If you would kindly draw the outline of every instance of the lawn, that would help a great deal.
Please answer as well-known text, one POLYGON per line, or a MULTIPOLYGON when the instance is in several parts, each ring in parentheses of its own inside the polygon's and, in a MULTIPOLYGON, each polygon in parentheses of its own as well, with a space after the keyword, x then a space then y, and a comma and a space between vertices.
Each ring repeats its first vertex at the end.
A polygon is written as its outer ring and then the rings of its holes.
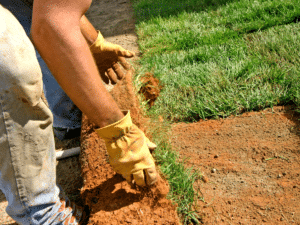
POLYGON ((159 78, 164 88, 154 107, 149 111, 162 115, 171 121, 196 121, 202 119, 220 116, 224 117, 246 111, 261 109, 280 104, 299 103, 299 57, 300 51, 299 32, 300 0, 251 1, 243 0, 241 1, 189 1, 183 4, 178 1, 162 1, 158 4, 151 1, 137 1, 134 5, 137 17, 137 31, 141 51, 143 56, 140 62, 139 72, 140 76, 147 71, 152 71, 155 77, 159 78))
MULTIPOLYGON (((257 110, 278 105, 293 104, 300 105, 300 77, 299 73, 300 55, 300 0, 294 0, 193 0, 183 1, 175 0, 162 0, 158 2, 153 0, 132 0, 136 18, 136 30, 138 37, 138 42, 142 55, 136 70, 136 85, 138 90, 141 86, 140 78, 147 72, 152 72, 159 80, 163 88, 153 107, 147 110, 148 115, 155 119, 159 114, 166 123, 182 122, 193 122, 201 119, 225 117, 242 113, 246 111, 257 110)), ((185 223, 198 221, 193 210, 194 199, 198 197, 193 188, 193 183, 198 177, 198 173, 184 167, 182 163, 178 162, 178 155, 171 149, 168 134, 168 129, 162 130, 156 127, 153 132, 153 136, 159 147, 155 152, 155 156, 171 185, 170 198, 178 204, 178 211, 185 223)))

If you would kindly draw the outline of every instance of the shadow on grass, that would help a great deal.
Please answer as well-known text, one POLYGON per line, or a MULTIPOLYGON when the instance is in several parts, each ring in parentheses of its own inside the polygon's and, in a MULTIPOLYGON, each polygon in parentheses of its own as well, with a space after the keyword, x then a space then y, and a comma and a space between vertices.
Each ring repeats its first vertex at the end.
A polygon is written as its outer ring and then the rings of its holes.
POLYGON ((133 8, 134 8, 137 21, 137 24, 160 16, 162 18, 168 18, 172 16, 177 16, 183 12, 191 13, 194 12, 198 13, 199 12, 207 12, 211 10, 216 10, 220 7, 233 2, 238 2, 238 0, 189 0, 185 1, 177 0, 163 0, 159 1, 153 0, 130 0, 133 4, 133 8))
MULTIPOLYGON (((231 3, 240 2, 239 0, 189 0, 185 1, 177 0, 162 0, 158 2, 155 0, 131 0, 135 13, 137 25, 143 22, 160 17, 164 19, 165 18, 175 17, 179 15, 184 12, 188 13, 192 13, 209 12, 215 11, 219 8, 231 3)), ((264 21, 264 18, 258 13, 257 17, 258 21, 254 22, 250 22, 246 20, 242 23, 242 27, 237 27, 233 28, 234 23, 238 21, 228 19, 230 20, 224 25, 232 31, 228 31, 222 35, 222 31, 219 38, 226 38, 228 36, 238 37, 239 35, 247 33, 253 33, 259 30, 264 30, 276 25, 280 25, 292 23, 297 23, 300 21, 300 17, 299 13, 291 13, 293 15, 282 18, 279 15, 275 16, 275 20, 273 19, 269 21, 264 21), (249 24, 245 25, 244 22, 249 24)), ((271 14, 271 10, 276 11, 281 11, 275 7, 272 8, 266 7, 262 10, 267 14, 271 14)))

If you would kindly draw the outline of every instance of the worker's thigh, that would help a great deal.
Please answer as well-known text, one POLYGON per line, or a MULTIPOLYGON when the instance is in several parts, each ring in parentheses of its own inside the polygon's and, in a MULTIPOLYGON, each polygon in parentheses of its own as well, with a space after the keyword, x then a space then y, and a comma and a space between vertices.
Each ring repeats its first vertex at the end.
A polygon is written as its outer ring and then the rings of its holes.
POLYGON ((9 203, 7 211, 12 217, 21 217, 28 213, 28 207, 55 202, 57 201, 57 196, 58 190, 55 184, 55 156, 54 141, 52 127, 53 118, 51 112, 42 99, 42 74, 36 56, 34 48, 22 27, 11 13, 0 5, 0 187, 6 196, 9 203))

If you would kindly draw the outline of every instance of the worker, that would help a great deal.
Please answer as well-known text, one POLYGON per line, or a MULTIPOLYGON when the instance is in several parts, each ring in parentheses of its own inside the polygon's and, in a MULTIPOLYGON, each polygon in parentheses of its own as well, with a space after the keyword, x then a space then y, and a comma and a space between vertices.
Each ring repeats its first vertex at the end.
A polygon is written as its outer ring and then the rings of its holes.
MULTIPOLYGON (((5 194, 8 204, 6 211, 18 224, 83 224, 87 222, 89 213, 87 208, 83 209, 70 202, 56 183, 56 165, 54 141, 52 128, 53 122, 53 115, 41 97, 43 89, 42 74, 36 55, 34 47, 20 24, 10 11, 0 5, 0 156, 0 189, 5 194)), ((123 176, 129 183, 133 182, 140 186, 151 185, 157 181, 158 177, 154 160, 147 146, 152 144, 140 129, 132 123, 129 111, 121 111, 103 84, 97 65, 109 66, 117 75, 120 68, 117 62, 119 57, 131 53, 117 46, 105 41, 100 32, 95 32, 94 28, 89 24, 84 14, 91 4, 91 0, 35 0, 33 5, 31 35, 31 40, 46 63, 58 83, 75 104, 96 125, 95 132, 105 141, 110 163, 115 171, 123 176), (88 41, 94 42, 89 46, 88 41)))
MULTIPOLYGON (((43 74, 43 89, 50 109, 53 115, 53 128, 55 136, 60 140, 71 139, 80 136, 81 128, 82 113, 59 85, 53 76, 45 63, 37 51, 36 52, 37 58, 43 74)), ((30 36, 30 30, 32 18, 32 12, 33 0, 1 0, 1 4, 6 8, 11 11, 21 24, 28 36, 30 36)), ((99 70, 101 71, 100 75, 102 76, 104 85, 108 91, 112 90, 114 84, 115 84, 125 76, 120 69, 116 74, 110 67, 108 68, 101 65, 97 65, 99 70)), ((87 41, 90 46, 94 43, 94 40, 97 36, 97 32, 85 17, 83 17, 81 22, 87 24, 91 29, 92 34, 95 37, 90 37, 87 41)), ((129 66, 123 57, 134 57, 134 53, 127 51, 122 51, 122 57, 119 56, 119 61, 125 69, 129 69, 129 66)), ((93 56, 98 57, 97 52, 93 56)), ((118 48, 122 49, 119 45, 118 48)))

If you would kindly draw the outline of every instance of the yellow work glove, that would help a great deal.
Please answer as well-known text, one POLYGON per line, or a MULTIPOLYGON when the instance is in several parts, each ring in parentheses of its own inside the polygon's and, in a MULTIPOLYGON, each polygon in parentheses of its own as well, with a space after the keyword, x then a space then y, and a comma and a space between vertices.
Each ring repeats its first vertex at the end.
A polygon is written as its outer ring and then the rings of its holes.
POLYGON ((98 32, 98 36, 96 40, 90 47, 92 53, 102 79, 106 85, 110 83, 115 84, 125 76, 118 62, 127 70, 129 70, 130 66, 124 58, 130 58, 134 56, 134 52, 129 51, 116 44, 113 44, 109 42, 105 41, 105 40, 99 30, 98 32))
POLYGON ((127 113, 124 118, 117 122, 108 126, 101 128, 95 130, 100 137, 104 139, 109 156, 109 160, 111 165, 116 172, 120 174, 130 183, 134 180, 136 184, 140 186, 151 185, 155 183, 158 178, 158 175, 155 166, 154 160, 147 146, 147 141, 144 134, 137 126, 133 124, 130 116, 130 112, 126 111, 127 113))

